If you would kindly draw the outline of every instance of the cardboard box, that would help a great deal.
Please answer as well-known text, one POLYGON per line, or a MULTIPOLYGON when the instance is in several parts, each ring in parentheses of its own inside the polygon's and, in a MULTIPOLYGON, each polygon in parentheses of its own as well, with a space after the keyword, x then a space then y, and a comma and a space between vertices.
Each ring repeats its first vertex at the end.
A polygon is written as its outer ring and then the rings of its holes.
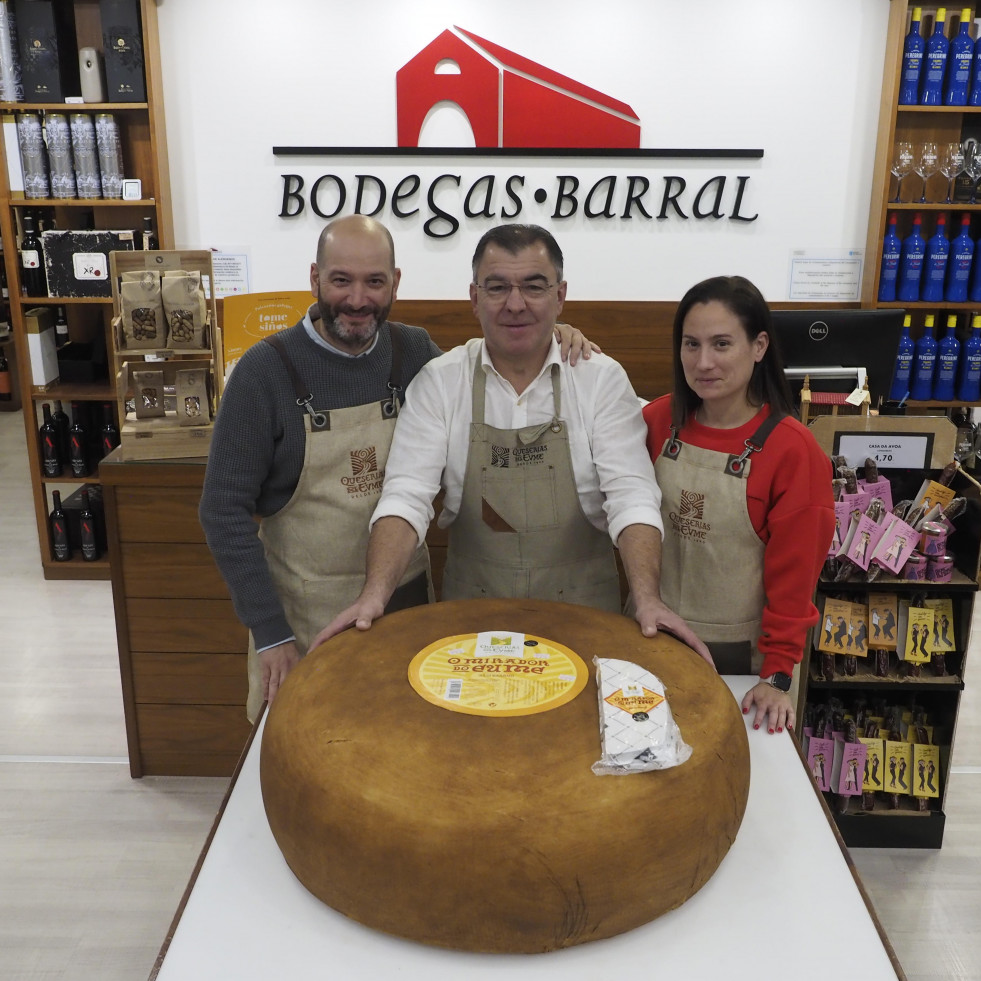
POLYGON ((112 288, 109 276, 109 253, 113 251, 130 251, 134 250, 135 234, 134 230, 48 230, 41 237, 49 295, 69 297, 112 297, 112 288))
POLYGON ((100 0, 100 13, 102 26, 104 59, 108 102, 146 102, 146 90, 139 0, 100 0))
POLYGON ((80 92, 80 79, 78 65, 78 49, 72 5, 52 0, 15 0, 15 12, 25 101, 43 103, 62 102, 68 96, 78 96, 80 92))
POLYGON ((51 309, 47 307, 35 307, 25 311, 23 315, 32 373, 32 385, 37 386, 45 386, 58 380, 59 372, 54 325, 54 320, 51 309))

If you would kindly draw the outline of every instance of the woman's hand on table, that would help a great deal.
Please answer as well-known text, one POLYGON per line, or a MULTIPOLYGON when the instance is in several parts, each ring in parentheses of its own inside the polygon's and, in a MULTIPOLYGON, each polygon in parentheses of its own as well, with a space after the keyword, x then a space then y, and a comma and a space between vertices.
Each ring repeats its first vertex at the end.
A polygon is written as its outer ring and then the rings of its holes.
POLYGON ((755 709, 755 714, 752 721, 754 729, 759 729, 764 725, 770 734, 782 732, 785 727, 792 731, 796 720, 792 701, 789 694, 780 691, 762 680, 747 692, 741 703, 743 714, 748 714, 755 709))

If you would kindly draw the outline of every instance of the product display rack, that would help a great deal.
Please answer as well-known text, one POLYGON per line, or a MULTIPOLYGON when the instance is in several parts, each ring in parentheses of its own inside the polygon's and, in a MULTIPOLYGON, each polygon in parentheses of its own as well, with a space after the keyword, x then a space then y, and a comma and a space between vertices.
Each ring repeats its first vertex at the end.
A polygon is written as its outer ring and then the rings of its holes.
MULTIPOLYGON (((967 499, 967 509, 956 521, 949 544, 956 563, 950 582, 908 581, 885 573, 869 584, 863 577, 837 582, 822 576, 818 583, 815 601, 823 619, 808 634, 801 670, 799 714, 803 726, 804 705, 821 706, 837 697, 848 709, 859 700, 885 699, 886 703, 920 707, 927 711, 935 745, 939 746, 939 798, 929 798, 929 810, 917 810, 905 794, 898 809, 890 809, 879 794, 873 811, 862 811, 862 794, 849 799, 847 810, 838 812, 833 795, 828 793, 829 807, 848 847, 942 847, 945 822, 945 805, 952 749, 965 679, 973 613, 978 587, 981 546, 981 490, 967 474, 957 473, 950 487, 967 499), (945 654, 947 675, 934 674, 930 663, 923 666, 918 677, 900 677, 895 652, 891 653, 888 677, 877 677, 874 672, 872 657, 858 657, 858 670, 852 677, 841 672, 842 664, 837 654, 834 677, 829 681, 822 674, 822 654, 817 648, 816 634, 823 620, 825 598, 832 597, 861 602, 869 594, 896 594, 901 601, 920 594, 926 599, 949 599, 952 607, 955 647, 945 654)), ((941 458, 953 441, 952 425, 945 417, 934 420, 943 449, 935 447, 928 471, 880 471, 893 485, 895 501, 913 495, 924 477, 937 478, 941 458)), ((844 419, 834 428, 850 432, 844 419)))
MULTIPOLYGON (((0 128, 0 234, 6 246, 3 255, 9 287, 11 325, 15 344, 42 565, 45 579, 110 579, 108 557, 89 563, 76 556, 67 563, 53 560, 48 523, 50 485, 66 485, 71 488, 99 482, 97 467, 89 477, 75 478, 67 467, 60 477, 45 477, 42 473, 37 434, 41 402, 61 400, 67 412, 71 401, 117 405, 116 385, 110 358, 108 380, 34 386, 23 313, 34 306, 65 307, 71 342, 85 343, 96 339, 110 353, 113 309, 111 298, 22 296, 18 248, 24 214, 40 215, 54 221, 58 229, 141 229, 144 218, 152 218, 160 248, 172 249, 173 233, 156 11, 154 0, 140 0, 146 95, 146 102, 68 103, 0 102, 0 113, 8 122, 17 112, 112 113, 119 128, 125 177, 141 179, 141 196, 138 200, 26 198, 23 191, 10 189, 7 160, 19 158, 19 147, 12 127, 0 128)), ((98 0, 73 0, 77 45, 104 49, 98 0)))

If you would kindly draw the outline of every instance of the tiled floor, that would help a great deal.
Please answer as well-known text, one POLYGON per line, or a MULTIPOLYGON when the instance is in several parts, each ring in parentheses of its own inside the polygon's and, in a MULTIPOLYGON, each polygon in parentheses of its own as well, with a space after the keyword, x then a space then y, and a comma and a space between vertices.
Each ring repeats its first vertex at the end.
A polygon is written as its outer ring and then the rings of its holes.
MULTIPOLYGON (((224 792, 226 780, 202 778, 129 778, 109 583, 45 582, 41 574, 26 465, 21 413, 0 413, 0 712, 0 981, 140 981, 147 977, 224 792)), ((954 755, 945 842, 940 851, 855 850, 857 867, 910 981, 981 979, 981 668, 972 689, 969 675, 954 755)), ((806 958, 787 966, 786 978, 808 978, 806 958)), ((981 623, 973 655, 981 656, 981 623)), ((820 910, 815 910, 815 928, 820 933, 820 910)))

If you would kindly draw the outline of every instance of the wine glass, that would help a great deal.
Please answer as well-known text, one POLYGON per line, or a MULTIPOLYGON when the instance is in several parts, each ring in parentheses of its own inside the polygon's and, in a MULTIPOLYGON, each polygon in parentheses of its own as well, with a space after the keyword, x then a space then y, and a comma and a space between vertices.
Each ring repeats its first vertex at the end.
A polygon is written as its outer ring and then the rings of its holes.
POLYGON ((913 143, 902 141, 895 143, 891 172, 898 179, 896 197, 893 203, 899 203, 902 180, 912 172, 914 162, 913 143))
POLYGON ((921 203, 926 203, 926 185, 929 179, 939 171, 939 157, 937 144, 933 142, 926 142, 918 146, 914 168, 915 173, 923 179, 923 189, 920 200, 921 203))
POLYGON ((953 183, 955 177, 963 168, 965 156, 961 144, 956 141, 945 145, 941 158, 940 168, 942 173, 948 180, 947 194, 945 203, 951 203, 952 199, 953 183))

